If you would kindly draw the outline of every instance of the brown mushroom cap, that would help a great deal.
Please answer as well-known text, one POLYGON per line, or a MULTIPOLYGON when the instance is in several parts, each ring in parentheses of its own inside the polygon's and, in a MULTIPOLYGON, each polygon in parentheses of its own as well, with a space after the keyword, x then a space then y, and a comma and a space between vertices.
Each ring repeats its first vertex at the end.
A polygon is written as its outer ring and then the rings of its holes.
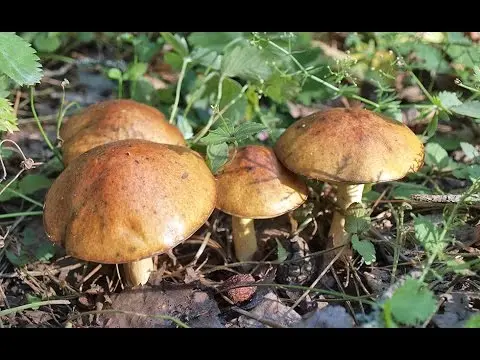
POLYGON ((411 172, 415 172, 423 165, 424 153, 424 147, 422 143, 410 129, 404 124, 364 109, 354 109, 335 108, 314 113, 299 120, 290 126, 279 138, 274 149, 278 158, 287 168, 296 173, 311 178, 333 183, 362 184, 389 181, 402 178, 411 172))
POLYGON ((69 118, 61 127, 60 135, 63 140, 63 160, 66 167, 75 157, 90 149, 108 142, 126 139, 144 139, 156 142, 177 145, 186 145, 185 140, 179 129, 166 121, 165 116, 155 108, 132 100, 121 99, 117 100, 108 100, 89 106, 80 113, 69 118))
POLYGON ((228 214, 239 217, 253 219, 272 218, 281 215, 298 207, 307 200, 307 186, 299 177, 288 170, 279 162, 271 148, 257 145, 248 145, 237 149, 233 156, 217 175, 217 208, 228 214))
POLYGON ((215 208, 216 187, 214 178, 209 168, 198 154, 186 147, 159 143, 136 139, 128 139, 101 145, 77 157, 60 175, 53 183, 47 194, 44 207, 44 225, 46 233, 51 240, 64 246, 68 254, 83 260, 102 263, 123 263, 135 261, 167 251, 186 239, 203 225, 215 208))

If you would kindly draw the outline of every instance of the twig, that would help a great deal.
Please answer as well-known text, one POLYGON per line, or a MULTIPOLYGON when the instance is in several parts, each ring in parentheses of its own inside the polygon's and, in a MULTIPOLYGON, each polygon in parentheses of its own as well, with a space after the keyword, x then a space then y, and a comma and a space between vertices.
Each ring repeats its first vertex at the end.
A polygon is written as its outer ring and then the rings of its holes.
MULTIPOLYGON (((439 195, 421 194, 412 194, 411 197, 412 200, 421 202, 430 203, 458 203, 462 197, 462 195, 452 194, 439 195)), ((465 202, 480 202, 480 197, 476 196, 472 196, 472 197, 465 199, 465 202)))
MULTIPOLYGON (((331 272, 340 289, 343 294, 346 294, 343 286, 341 282, 338 277, 338 276, 334 270, 335 269, 331 269, 331 272)), ((346 302, 347 307, 348 307, 351 314, 354 319, 356 324, 358 324, 358 321, 355 315, 355 313, 352 306, 350 301, 348 299, 346 302)))

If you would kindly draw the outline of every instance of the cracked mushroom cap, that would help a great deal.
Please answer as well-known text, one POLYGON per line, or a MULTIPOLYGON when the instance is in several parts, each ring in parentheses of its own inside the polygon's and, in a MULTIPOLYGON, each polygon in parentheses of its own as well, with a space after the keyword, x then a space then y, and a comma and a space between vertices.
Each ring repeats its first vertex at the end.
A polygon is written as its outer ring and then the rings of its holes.
POLYGON ((62 148, 65 167, 76 157, 94 147, 113 141, 127 139, 143 139, 166 144, 182 145, 186 144, 184 137, 178 128, 168 123, 163 113, 153 107, 131 100, 120 99, 105 101, 89 106, 80 113, 70 117, 61 127, 60 136, 63 140, 62 148))
POLYGON ((424 146, 414 133, 403 123, 390 119, 368 110, 358 109, 333 108, 328 110, 316 112, 297 121, 288 128, 280 137, 274 147, 275 152, 279 160, 289 169, 295 173, 311 178, 332 183, 363 184, 390 181, 402 178, 410 173, 416 172, 423 165, 424 155, 424 146))
POLYGON ((271 148, 257 145, 248 145, 237 149, 231 156, 233 155, 216 176, 217 184, 217 208, 224 212, 234 216, 253 219, 272 218, 293 210, 303 204, 307 198, 307 186, 298 176, 292 173, 279 162, 271 148))
POLYGON ((204 224, 215 208, 216 187, 214 177, 203 159, 195 152, 184 146, 163 144, 137 139, 128 139, 101 145, 77 157, 56 179, 47 193, 44 208, 44 228, 50 240, 63 246, 71 256, 91 262, 117 264, 135 261, 168 251, 189 237, 204 224))

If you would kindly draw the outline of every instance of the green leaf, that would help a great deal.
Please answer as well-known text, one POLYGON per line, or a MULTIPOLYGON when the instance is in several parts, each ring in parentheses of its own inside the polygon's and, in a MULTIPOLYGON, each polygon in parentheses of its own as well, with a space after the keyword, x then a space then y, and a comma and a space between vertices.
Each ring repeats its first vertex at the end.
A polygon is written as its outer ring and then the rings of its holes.
POLYGON ((449 165, 449 157, 447 151, 440 146, 439 144, 431 142, 425 146, 425 163, 430 166, 435 167, 441 170, 445 168, 449 165))
POLYGON ((0 72, 5 74, 19 85, 33 85, 40 82, 42 75, 42 68, 35 50, 29 43, 19 36, 12 32, 0 32, 0 72))
POLYGON ((427 320, 436 310, 437 303, 433 293, 419 281, 411 278, 408 278, 402 286, 396 289, 392 296, 387 302, 389 304, 393 317, 399 322, 405 325, 413 326, 427 320))
POLYGON ((472 68, 480 62, 480 47, 476 46, 454 45, 449 45, 446 49, 447 54, 451 57, 454 63, 460 64, 468 68, 472 68))
POLYGON ((443 54, 440 50, 428 44, 420 43, 415 43, 413 46, 413 50, 420 61, 415 63, 414 67, 420 69, 437 72, 448 72, 449 68, 448 62, 444 59, 443 54))
POLYGON ((265 56, 263 55, 261 50, 251 45, 236 46, 233 50, 223 56, 221 70, 224 76, 229 77, 239 77, 245 80, 250 80, 255 81, 268 79, 272 72, 271 68, 266 62, 265 56))
POLYGON ((464 325, 464 328, 480 328, 480 314, 476 313, 478 314, 471 315, 464 325))
POLYGON ((416 238, 426 251, 427 253, 432 254, 438 254, 445 248, 447 244, 445 241, 441 241, 440 236, 440 229, 425 217, 421 215, 417 215, 414 220, 414 227, 416 238))
POLYGON ((171 52, 169 52, 164 55, 164 60, 168 65, 172 66, 173 69, 179 71, 181 70, 183 62, 183 59, 179 54, 171 52))
POLYGON ((409 200, 411 195, 414 194, 431 194, 432 192, 430 189, 424 186, 412 183, 406 183, 399 185, 395 186, 391 193, 392 198, 397 199, 402 199, 409 200))
POLYGON ((23 237, 20 243, 20 247, 18 252, 10 249, 5 252, 8 259, 13 265, 21 267, 26 265, 31 262, 38 261, 46 262, 55 255, 55 248, 54 244, 47 240, 40 237, 30 228, 26 228, 23 233, 23 237))
POLYGON ((178 115, 177 120, 177 126, 182 133, 185 139, 187 140, 193 137, 193 129, 188 119, 181 115, 178 115))
MULTIPOLYGON (((29 195, 34 193, 40 190, 47 189, 52 185, 52 180, 42 175, 32 174, 24 176, 21 180, 13 182, 0 196, 0 202, 8 201, 8 200, 19 197, 18 195, 8 190, 11 189, 24 195, 29 195)), ((0 190, 4 188, 4 184, 0 185, 0 190)))
POLYGON ((376 261, 376 254, 374 245, 369 241, 367 240, 359 240, 359 238, 357 234, 353 234, 351 238, 352 248, 360 254, 364 260, 365 264, 369 265, 376 261))
POLYGON ((265 95, 272 99, 274 101, 278 103, 284 103, 288 100, 295 98, 299 93, 301 89, 299 81, 291 75, 286 75, 277 70, 276 70, 266 83, 265 86, 265 95))
POLYGON ((110 68, 108 72, 108 77, 115 80, 119 80, 122 79, 122 73, 120 69, 116 68, 110 68))
POLYGON ((207 135, 200 139, 199 143, 206 145, 217 145, 228 142, 232 140, 233 140, 233 135, 224 128, 218 128, 213 130, 212 131, 211 129, 207 135))
POLYGON ((11 133, 15 131, 19 130, 17 126, 17 120, 12 104, 8 100, 4 98, 0 98, 0 131, 5 131, 11 133))
POLYGON ((222 56, 220 56, 217 52, 204 48, 196 48, 192 50, 191 58, 193 63, 198 63, 208 68, 209 67, 214 70, 220 70, 222 56))
POLYGON ((470 144, 465 142, 461 142, 460 145, 462 150, 465 154, 465 156, 469 159, 474 159, 480 156, 480 154, 478 150, 474 146, 470 144))
POLYGON ((351 215, 347 215, 345 219, 345 229, 348 233, 353 234, 361 234, 366 231, 370 228, 370 217, 366 216, 359 217, 351 215))
POLYGON ((136 87, 133 93, 133 87, 129 87, 131 99, 139 102, 151 105, 156 105, 159 99, 158 93, 157 92, 151 83, 151 82, 142 77, 136 81, 136 87))
POLYGON ((199 47, 208 49, 213 50, 217 52, 222 52, 226 45, 236 39, 243 39, 243 32, 192 32, 188 38, 188 42, 195 47, 199 48, 199 47))
MULTIPOLYGON (((242 86, 236 81, 227 77, 223 82, 222 87, 222 95, 221 100, 219 106, 220 110, 227 106, 230 102, 238 97, 242 90, 242 86)), ((235 104, 228 109, 223 115, 223 117, 228 119, 232 124, 236 124, 244 119, 246 113, 247 105, 247 99, 244 93, 235 103, 235 104)))
POLYGON ((461 105, 462 103, 458 98, 456 94, 452 92, 444 91, 443 91, 438 94, 438 97, 440 101, 445 108, 450 109, 451 107, 461 105))
POLYGON ((284 262, 288 257, 288 253, 286 249, 285 249, 277 238, 275 238, 277 245, 277 261, 280 263, 284 262))
POLYGON ((479 66, 475 66, 474 69, 474 78, 475 82, 480 84, 480 68, 479 66))
POLYGON ((211 170, 214 175, 228 160, 229 146, 225 143, 219 143, 221 144, 209 145, 207 147, 207 164, 211 170))
POLYGON ((454 107, 453 106, 451 110, 456 113, 456 114, 474 118, 476 119, 480 119, 480 101, 469 101, 454 107))
POLYGON ((188 57, 189 53, 188 45, 185 39, 177 34, 173 34, 170 32, 160 32, 161 35, 167 43, 169 43, 178 54, 183 58, 188 57))
POLYGON ((57 36, 52 36, 47 32, 40 32, 35 38, 33 43, 36 49, 41 52, 51 53, 56 51, 61 45, 61 41, 59 37, 57 36))
POLYGON ((255 135, 262 131, 268 129, 262 124, 251 122, 244 122, 237 127, 235 128, 233 136, 234 136, 235 140, 239 142, 244 140, 248 138, 253 135, 255 135))
POLYGON ((127 70, 123 75, 123 79, 126 80, 134 81, 136 80, 145 74, 148 68, 148 64, 139 62, 137 63, 133 63, 129 65, 127 70))
POLYGON ((472 182, 480 178, 480 165, 476 164, 471 165, 461 164, 460 165, 460 166, 452 172, 452 176, 453 174, 456 178, 463 179, 468 179, 472 181, 472 182))
POLYGON ((93 41, 95 38, 95 33, 93 32, 78 32, 77 35, 78 40, 83 43, 87 43, 93 41))
POLYGON ((5 98, 9 96, 10 92, 10 79, 5 75, 0 73, 0 98, 5 98))

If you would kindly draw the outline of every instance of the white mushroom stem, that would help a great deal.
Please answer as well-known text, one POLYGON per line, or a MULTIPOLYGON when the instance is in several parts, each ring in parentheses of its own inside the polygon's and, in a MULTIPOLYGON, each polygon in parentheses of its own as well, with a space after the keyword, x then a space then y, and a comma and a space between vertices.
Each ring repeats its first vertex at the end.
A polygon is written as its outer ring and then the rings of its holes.
POLYGON ((153 258, 146 258, 141 260, 123 264, 124 272, 128 285, 133 287, 134 286, 142 285, 142 286, 146 284, 150 276, 150 274, 154 269, 153 258))
POLYGON ((256 235, 254 225, 254 219, 243 218, 232 216, 232 234, 236 258, 240 261, 248 261, 252 260, 254 255, 258 248, 256 235))
MULTIPOLYGON (((339 184, 336 191, 337 197, 337 205, 338 211, 335 211, 333 217, 329 233, 329 238, 331 238, 333 247, 337 247, 346 243, 349 239, 348 234, 345 230, 345 216, 344 214, 346 210, 351 204, 356 202, 361 203, 364 186, 363 184, 351 185, 339 184)), ((348 246, 344 251, 345 256, 351 254, 350 248, 348 246)), ((341 249, 334 251, 332 257, 341 249)))

